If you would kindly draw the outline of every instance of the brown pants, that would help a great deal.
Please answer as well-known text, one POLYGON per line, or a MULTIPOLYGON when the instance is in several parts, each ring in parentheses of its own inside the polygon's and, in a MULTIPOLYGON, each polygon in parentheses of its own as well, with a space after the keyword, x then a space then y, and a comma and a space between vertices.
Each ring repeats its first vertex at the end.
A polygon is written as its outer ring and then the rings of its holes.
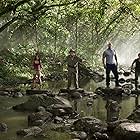
POLYGON ((78 79, 78 72, 76 72, 68 70, 68 88, 70 88, 72 81, 73 79, 74 83, 74 86, 76 89, 79 88, 78 79))

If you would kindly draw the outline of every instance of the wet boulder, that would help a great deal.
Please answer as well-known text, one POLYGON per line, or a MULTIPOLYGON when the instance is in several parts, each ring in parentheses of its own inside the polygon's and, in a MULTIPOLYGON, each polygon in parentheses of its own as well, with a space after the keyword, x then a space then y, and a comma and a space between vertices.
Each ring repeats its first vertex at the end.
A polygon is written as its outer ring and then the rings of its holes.
POLYGON ((73 123, 74 130, 79 131, 83 131, 87 133, 94 133, 100 131, 98 132, 102 132, 106 129, 105 128, 102 123, 102 121, 93 117, 84 117, 82 118, 81 118, 77 120, 73 123))
POLYGON ((120 81, 118 82, 122 84, 126 82, 124 78, 121 78, 117 81, 120 81))
POLYGON ((60 89, 59 93, 71 93, 75 92, 84 93, 84 89, 80 88, 76 89, 60 89))
POLYGON ((45 94, 49 96, 53 96, 51 97, 55 96, 49 91, 47 90, 43 90, 33 89, 29 89, 31 90, 26 90, 26 94, 29 95, 41 94, 45 94))
POLYGON ((133 89, 133 85, 131 84, 125 84, 122 86, 122 90, 123 89, 127 88, 131 90, 133 89))
POLYGON ((70 97, 74 99, 78 99, 82 98, 82 96, 80 92, 71 92, 73 93, 69 94, 70 97))
POLYGON ((94 93, 90 94, 89 97, 93 99, 97 99, 98 97, 98 95, 94 93))
POLYGON ((111 95, 118 96, 122 96, 123 90, 121 87, 113 88, 108 88, 98 87, 95 91, 95 93, 100 95, 103 96, 113 96, 111 95))
POLYGON ((15 95, 19 93, 20 93, 21 90, 17 88, 1 88, 0 91, 0 95, 3 96, 8 96, 13 97, 13 95, 15 95))
POLYGON ((135 108, 137 109, 134 109, 132 113, 127 117, 127 119, 132 120, 137 123, 140 123, 140 105, 135 108))
POLYGON ((93 70, 89 67, 84 66, 86 65, 80 64, 79 67, 79 73, 81 76, 85 76, 90 78, 94 80, 96 82, 100 82, 104 80, 104 78, 105 80, 104 75, 100 74, 97 72, 93 70))
POLYGON ((101 87, 98 87, 97 89, 96 87, 95 94, 103 96, 105 96, 104 92, 103 94, 103 89, 105 88, 101 87))
MULTIPOLYGON (((93 139, 94 138, 96 140, 109 140, 109 136, 105 133, 95 132, 92 138, 93 139)), ((90 137, 90 139, 91 139, 91 138, 90 137)))
POLYGON ((106 123, 108 124, 107 129, 109 132, 114 132, 112 131, 122 123, 127 123, 125 122, 129 123, 127 122, 131 123, 133 122, 127 119, 121 119, 123 120, 118 120, 111 122, 106 123))
POLYGON ((132 90, 131 93, 134 94, 139 95, 140 94, 140 90, 132 90))
POLYGON ((46 110, 49 106, 58 104, 61 105, 61 109, 63 107, 65 109, 72 110, 72 107, 69 101, 61 97, 52 97, 45 95, 47 94, 43 94, 41 95, 33 95, 29 97, 28 101, 24 102, 24 103, 17 105, 13 107, 14 110, 25 111, 25 110, 30 111, 36 111, 39 106, 43 106, 46 110))
POLYGON ((139 140, 140 138, 140 123, 122 123, 114 130, 115 140, 139 140))
POLYGON ((0 91, 0 96, 10 96, 10 95, 8 91, 0 91))
POLYGON ((130 83, 134 84, 135 83, 135 79, 131 78, 127 78, 129 79, 126 79, 126 83, 130 83))
POLYGON ((7 124, 3 123, 0 123, 0 132, 6 132, 8 128, 7 124))
POLYGON ((59 124, 59 123, 63 123, 64 122, 63 118, 56 116, 54 119, 54 123, 59 124))
POLYGON ((36 126, 32 127, 26 129, 22 129, 17 131, 17 135, 23 136, 24 137, 31 136, 35 136, 39 135, 42 131, 43 130, 39 127, 36 126))
POLYGON ((45 109, 48 111, 52 113, 54 117, 55 116, 62 116, 66 115, 71 114, 73 113, 73 109, 67 106, 66 106, 59 104, 53 104, 49 106, 45 109))
POLYGON ((65 96, 70 97, 74 99, 78 99, 83 97, 84 96, 88 96, 94 94, 93 92, 85 91, 84 89, 80 88, 78 89, 60 89, 60 90, 58 95, 61 96, 65 96))
POLYGON ((45 112, 47 110, 42 106, 38 106, 37 111, 40 112, 45 112))
POLYGON ((17 98, 23 97, 23 94, 21 92, 17 92, 13 94, 12 97, 17 98))
POLYGON ((31 126, 42 126, 42 125, 51 121, 52 121, 53 117, 51 116, 54 116, 50 113, 45 111, 46 112, 42 111, 41 112, 33 113, 29 114, 28 117, 28 125, 31 126))
POLYGON ((80 131, 75 131, 71 132, 72 139, 73 138, 77 138, 81 140, 86 140, 87 139, 87 135, 86 132, 80 131))

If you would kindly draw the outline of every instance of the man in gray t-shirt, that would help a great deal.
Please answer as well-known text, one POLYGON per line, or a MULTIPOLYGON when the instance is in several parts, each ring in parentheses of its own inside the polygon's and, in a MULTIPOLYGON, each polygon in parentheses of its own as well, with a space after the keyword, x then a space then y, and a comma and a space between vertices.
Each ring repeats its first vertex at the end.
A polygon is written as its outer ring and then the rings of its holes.
POLYGON ((118 80, 118 76, 117 65, 118 65, 116 53, 114 49, 112 48, 112 44, 110 43, 108 43, 108 47, 103 53, 103 58, 102 59, 104 67, 106 70, 106 86, 109 87, 110 83, 110 74, 111 70, 114 75, 115 77, 116 82, 115 80, 115 85, 118 86, 119 86, 118 80))

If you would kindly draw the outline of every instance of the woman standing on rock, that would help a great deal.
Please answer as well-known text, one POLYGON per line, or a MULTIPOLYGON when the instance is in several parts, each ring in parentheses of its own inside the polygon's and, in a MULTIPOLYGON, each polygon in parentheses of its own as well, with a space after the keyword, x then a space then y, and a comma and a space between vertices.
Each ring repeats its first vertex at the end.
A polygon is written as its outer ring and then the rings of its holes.
POLYGON ((39 82, 40 86, 42 84, 41 75, 41 69, 42 67, 40 58, 39 53, 38 51, 35 55, 33 62, 33 70, 34 68, 33 81, 32 88, 33 90, 36 86, 36 82, 39 82))

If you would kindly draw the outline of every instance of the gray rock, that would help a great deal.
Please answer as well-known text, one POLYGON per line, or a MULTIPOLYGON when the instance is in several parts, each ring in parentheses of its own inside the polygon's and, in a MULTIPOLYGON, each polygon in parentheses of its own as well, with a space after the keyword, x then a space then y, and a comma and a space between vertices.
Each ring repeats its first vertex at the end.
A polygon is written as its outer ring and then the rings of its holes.
POLYGON ((92 133, 100 131, 98 132, 100 132, 104 131, 104 127, 101 120, 97 119, 93 117, 84 117, 82 118, 81 118, 77 120, 73 123, 73 126, 76 131, 83 131, 88 133, 92 133))
POLYGON ((92 106, 93 105, 93 101, 88 101, 87 104, 87 106, 92 106))
POLYGON ((0 96, 9 96, 10 95, 8 91, 0 91, 0 96))
POLYGON ((31 111, 36 111, 39 106, 43 106, 45 109, 49 106, 57 104, 61 104, 60 105, 64 107, 62 108, 67 108, 72 110, 72 107, 69 101, 61 97, 52 97, 42 94, 44 95, 36 95, 30 96, 27 102, 14 106, 13 109, 15 110, 26 111, 24 110, 31 111))
POLYGON ((46 110, 43 106, 39 106, 37 109, 38 112, 45 112, 46 110))
POLYGON ((35 136, 39 135, 42 131, 43 130, 39 127, 35 126, 30 128, 24 129, 22 129, 17 131, 17 135, 24 136, 24 137, 31 136, 35 136))
POLYGON ((74 113, 73 112, 72 108, 70 108, 66 106, 59 104, 53 104, 49 106, 45 109, 50 112, 55 116, 62 116, 70 114, 74 113))
POLYGON ((140 106, 137 106, 137 108, 133 110, 133 111, 127 118, 127 119, 132 120, 137 123, 140 123, 140 106))
POLYGON ((54 123, 58 123, 56 124, 61 123, 63 122, 63 118, 56 116, 54 119, 54 123))
POLYGON ((109 136, 105 133, 95 132, 93 136, 95 139, 100 140, 109 140, 109 136))
POLYGON ((82 96, 80 92, 73 92, 69 94, 71 97, 71 98, 78 99, 82 98, 82 96))
POLYGON ((81 140, 86 140, 87 136, 86 132, 80 131, 75 131, 71 133, 71 134, 73 138, 77 138, 81 140))
POLYGON ((83 93, 84 91, 85 90, 80 88, 78 89, 60 89, 60 91, 58 92, 63 93, 71 93, 76 92, 83 93))
POLYGON ((28 116, 28 125, 31 126, 40 126, 44 124, 45 123, 50 122, 53 118, 51 113, 47 112, 36 112, 38 113, 33 113, 29 115, 28 116))
POLYGON ((98 95, 93 93, 94 94, 90 94, 89 97, 94 99, 98 98, 98 95))
POLYGON ((20 92, 15 92, 17 93, 13 93, 12 97, 17 98, 23 97, 23 94, 20 92))
POLYGON ((123 123, 119 125, 114 131, 115 139, 118 140, 140 140, 140 123, 123 123))
POLYGON ((131 123, 133 122, 127 119, 122 119, 124 120, 117 120, 112 122, 108 122, 108 128, 107 126, 108 130, 108 131, 112 131, 122 123, 127 123, 125 122, 129 123, 127 122, 131 123))
POLYGON ((7 124, 3 123, 0 123, 0 132, 6 132, 8 128, 7 124))

